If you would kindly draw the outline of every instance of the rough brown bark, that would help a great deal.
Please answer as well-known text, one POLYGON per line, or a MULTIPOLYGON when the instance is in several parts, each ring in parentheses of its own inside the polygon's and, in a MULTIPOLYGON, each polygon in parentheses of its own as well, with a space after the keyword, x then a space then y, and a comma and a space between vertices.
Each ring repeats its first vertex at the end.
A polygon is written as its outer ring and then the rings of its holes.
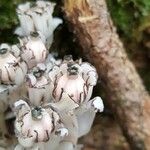
POLYGON ((97 69, 100 78, 105 82, 105 86, 106 92, 109 98, 108 102, 112 111, 113 111, 121 127, 123 132, 127 139, 132 149, 139 150, 149 150, 150 142, 150 98, 144 87, 144 86, 134 66, 130 61, 127 56, 123 46, 117 35, 115 28, 112 23, 107 9, 105 0, 64 0, 64 9, 66 20, 69 22, 70 28, 75 35, 81 47, 82 47, 83 53, 88 59, 97 69))

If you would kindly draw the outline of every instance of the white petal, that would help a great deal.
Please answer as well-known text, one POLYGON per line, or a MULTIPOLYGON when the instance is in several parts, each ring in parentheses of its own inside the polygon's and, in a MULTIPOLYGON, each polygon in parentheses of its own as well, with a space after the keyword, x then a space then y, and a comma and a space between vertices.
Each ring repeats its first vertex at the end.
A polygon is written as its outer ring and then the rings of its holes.
POLYGON ((87 84, 94 86, 95 86, 97 81, 98 77, 95 67, 90 64, 86 62, 87 63, 82 63, 81 67, 83 71, 83 77, 86 82, 87 80, 87 84))
POLYGON ((7 48, 5 49, 10 49, 10 46, 8 44, 4 43, 0 45, 0 49, 7 48))
POLYGON ((19 14, 18 16, 20 23, 23 33, 24 36, 30 35, 31 32, 35 30, 34 29, 33 21, 30 16, 23 14, 19 14))
POLYGON ((21 85, 24 81, 25 75, 23 71, 19 66, 16 71, 15 78, 15 84, 17 85, 21 85))
POLYGON ((21 4, 18 6, 18 11, 20 12, 24 12, 28 10, 29 10, 30 6, 30 2, 25 2, 27 3, 21 4))
POLYGON ((54 82, 56 78, 57 75, 57 77, 61 76, 60 70, 58 66, 54 66, 52 70, 49 72, 49 76, 50 80, 54 83, 54 82))
POLYGON ((24 36, 24 33, 22 27, 17 27, 14 32, 14 34, 18 35, 19 36, 24 36))
POLYGON ((61 128, 56 131, 61 133, 60 134, 59 136, 63 137, 68 135, 68 129, 65 128, 61 128))
POLYGON ((13 54, 15 57, 19 57, 20 53, 20 50, 17 45, 12 45, 12 49, 11 50, 13 54))
POLYGON ((29 83, 30 82, 33 87, 35 85, 37 81, 34 75, 33 74, 29 74, 26 76, 30 79, 29 83))
POLYGON ((102 99, 99 97, 95 97, 93 101, 93 104, 94 108, 101 112, 105 111, 104 110, 104 105, 102 99))
POLYGON ((28 104, 24 101, 22 100, 20 100, 14 103, 15 108, 21 105, 26 105, 28 104))
POLYGON ((68 112, 75 109, 79 107, 79 105, 75 102, 64 92, 63 92, 61 100, 59 102, 52 104, 54 103, 50 104, 57 109, 57 110, 65 112, 68 112))

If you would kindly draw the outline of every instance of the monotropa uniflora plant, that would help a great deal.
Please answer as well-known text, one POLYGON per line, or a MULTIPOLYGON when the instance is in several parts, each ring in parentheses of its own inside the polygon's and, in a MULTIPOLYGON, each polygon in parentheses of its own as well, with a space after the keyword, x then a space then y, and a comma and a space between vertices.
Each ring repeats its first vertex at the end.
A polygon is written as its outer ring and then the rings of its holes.
POLYGON ((48 49, 51 47, 53 40, 53 32, 58 25, 62 23, 61 19, 52 16, 55 4, 47 1, 37 0, 34 4, 29 2, 19 5, 17 9, 17 13, 20 23, 20 27, 17 28, 15 32, 19 37, 19 42, 15 45, 1 44, 0 47, 0 105, 1 106, 0 113, 0 118, 2 123, 0 127, 2 131, 2 140, 9 134, 6 127, 5 120, 11 120, 15 119, 13 129, 17 140, 13 140, 12 142, 5 140, 0 141, 0 147, 6 149, 25 150, 71 150, 80 149, 78 143, 78 139, 82 136, 86 135, 90 130, 94 120, 96 112, 102 112, 104 109, 103 101, 99 96, 92 98, 93 88, 97 84, 98 76, 95 67, 87 62, 83 62, 82 59, 74 60, 71 55, 67 55, 62 59, 55 59, 53 53, 49 53, 48 49))

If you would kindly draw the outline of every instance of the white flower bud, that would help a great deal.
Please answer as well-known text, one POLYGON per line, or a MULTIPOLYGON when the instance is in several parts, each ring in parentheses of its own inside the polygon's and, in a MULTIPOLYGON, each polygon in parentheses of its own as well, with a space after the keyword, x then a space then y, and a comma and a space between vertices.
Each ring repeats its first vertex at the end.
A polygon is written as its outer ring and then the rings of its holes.
MULTIPOLYGON (((24 62, 21 62, 20 57, 15 57, 19 54, 16 54, 16 56, 15 56, 11 53, 12 51, 12 47, 6 44, 1 44, 0 47, 0 79, 1 83, 6 84, 17 84, 17 85, 21 84, 24 80, 25 75, 27 71, 27 67, 24 62)), ((20 51, 18 49, 17 49, 17 51, 20 51)), ((15 54, 15 50, 14 53, 15 54)), ((16 52, 18 53, 20 52, 18 52, 16 52)), ((14 49, 14 46, 13 47, 14 49)))
MULTIPOLYGON (((35 143, 44 142, 45 142, 49 141, 51 134, 59 124, 59 119, 60 121, 58 114, 49 108, 45 108, 39 107, 30 108, 28 104, 26 103, 21 100, 15 104, 17 113, 15 125, 16 132, 18 139, 19 143, 24 147, 29 148, 27 147, 32 147, 35 143)), ((61 135, 63 134, 67 134, 67 132, 63 130, 61 135)))
POLYGON ((20 43, 22 47, 22 52, 21 56, 22 58, 27 64, 30 69, 37 65, 39 63, 43 63, 46 59, 47 54, 47 50, 44 44, 39 36, 40 35, 36 32, 35 32, 33 33, 32 33, 30 37, 27 38, 29 39, 20 39, 20 43))
POLYGON ((88 63, 74 62, 70 56, 69 57, 65 57, 64 61, 59 67, 55 66, 52 71, 49 72, 49 76, 54 85, 53 93, 52 94, 54 98, 56 101, 60 101, 62 97, 62 93, 65 92, 69 95, 71 99, 78 103, 81 103, 89 100, 92 94, 93 90, 93 86, 95 86, 97 79, 97 74, 95 68, 89 64, 88 63))

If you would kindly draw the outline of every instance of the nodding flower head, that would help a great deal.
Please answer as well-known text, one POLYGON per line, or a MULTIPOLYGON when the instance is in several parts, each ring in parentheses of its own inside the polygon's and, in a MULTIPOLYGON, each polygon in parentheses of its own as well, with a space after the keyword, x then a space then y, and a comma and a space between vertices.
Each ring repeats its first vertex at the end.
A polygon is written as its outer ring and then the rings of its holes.
POLYGON ((20 100, 15 103, 16 117, 15 127, 16 129, 16 133, 18 137, 18 139, 21 145, 22 145, 25 147, 30 147, 34 145, 34 143, 42 142, 46 142, 49 141, 51 133, 55 131, 53 130, 59 125, 60 119, 58 114, 49 108, 35 107, 31 108, 25 101, 21 100, 20 100))
POLYGON ((90 98, 92 93, 93 87, 96 84, 97 80, 97 74, 96 70, 93 66, 88 63, 83 63, 79 61, 73 61, 72 57, 70 56, 66 56, 64 60, 60 66, 54 66, 54 68, 49 73, 50 80, 51 80, 54 86, 54 88, 52 91, 52 93, 54 100, 58 101, 61 100, 63 91, 64 92, 67 93, 70 97, 72 99, 78 103, 82 103, 84 101, 88 101, 90 98))
POLYGON ((48 52, 45 46, 37 32, 32 32, 32 33, 28 38, 20 39, 20 41, 22 52, 21 56, 22 58, 27 64, 29 68, 30 69, 37 65, 39 63, 45 62, 46 58, 48 52))
POLYGON ((20 56, 19 57, 16 50, 17 46, 10 46, 7 44, 1 44, 0 47, 0 73, 1 71, 0 81, 4 84, 21 84, 23 82, 25 75, 27 71, 27 67, 25 63, 21 61, 20 56))
POLYGON ((62 23, 62 20, 58 18, 52 16, 55 5, 55 4, 50 2, 39 0, 34 3, 32 3, 32 4, 28 2, 24 4, 19 5, 17 11, 18 16, 20 23, 20 27, 17 28, 15 32, 18 35, 22 37, 23 36, 29 36, 30 32, 33 32, 38 31, 41 33, 42 41, 46 44, 47 48, 50 48, 51 45, 53 40, 53 33, 57 26, 62 23))

